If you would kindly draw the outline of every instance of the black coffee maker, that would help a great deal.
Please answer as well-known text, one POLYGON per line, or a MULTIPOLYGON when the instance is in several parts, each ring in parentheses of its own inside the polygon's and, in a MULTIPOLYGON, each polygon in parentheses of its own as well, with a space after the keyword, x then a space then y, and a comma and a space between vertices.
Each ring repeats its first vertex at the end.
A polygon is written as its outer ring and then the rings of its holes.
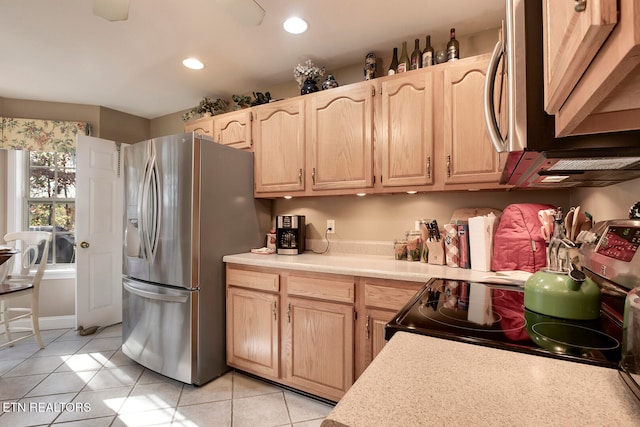
POLYGON ((276 244, 277 254, 292 255, 296 255, 304 252, 305 248, 305 216, 299 215, 282 215, 276 217, 276 244))

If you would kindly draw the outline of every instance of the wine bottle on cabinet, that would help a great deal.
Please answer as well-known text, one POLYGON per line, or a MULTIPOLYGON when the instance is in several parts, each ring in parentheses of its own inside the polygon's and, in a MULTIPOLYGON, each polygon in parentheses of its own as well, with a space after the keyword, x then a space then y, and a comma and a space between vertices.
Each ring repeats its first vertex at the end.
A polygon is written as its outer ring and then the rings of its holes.
POLYGON ((410 64, 411 62, 411 70, 417 69, 422 67, 422 56, 421 52, 419 48, 419 39, 415 39, 415 43, 414 50, 411 55, 410 64))
POLYGON ((432 46, 431 45, 430 35, 426 35, 426 45, 423 51, 422 52, 422 67, 426 67, 434 65, 434 50, 432 46))
POLYGON ((388 71, 388 75, 391 75, 396 74, 398 66, 398 58, 397 54, 398 50, 399 49, 395 48, 393 50, 393 55, 391 63, 388 71))
POLYGON ((407 43, 405 40, 402 45, 402 51, 398 64, 397 68, 397 72, 400 73, 405 72, 410 70, 410 60, 407 51, 407 43))
POLYGON ((456 60, 460 58, 459 43, 455 37, 455 28, 451 28, 450 36, 450 40, 447 45, 447 61, 452 61, 456 60))

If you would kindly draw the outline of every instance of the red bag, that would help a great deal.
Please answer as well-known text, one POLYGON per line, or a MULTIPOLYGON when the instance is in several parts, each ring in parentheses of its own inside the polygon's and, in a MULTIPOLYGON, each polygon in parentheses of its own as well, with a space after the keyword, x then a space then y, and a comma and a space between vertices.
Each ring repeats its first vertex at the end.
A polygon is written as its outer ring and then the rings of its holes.
POLYGON ((543 204, 513 204, 506 207, 500 219, 498 227, 494 236, 492 266, 492 271, 513 270, 520 270, 534 272, 546 267, 546 243, 541 232, 541 224, 538 218, 538 210, 554 209, 554 206, 543 204))

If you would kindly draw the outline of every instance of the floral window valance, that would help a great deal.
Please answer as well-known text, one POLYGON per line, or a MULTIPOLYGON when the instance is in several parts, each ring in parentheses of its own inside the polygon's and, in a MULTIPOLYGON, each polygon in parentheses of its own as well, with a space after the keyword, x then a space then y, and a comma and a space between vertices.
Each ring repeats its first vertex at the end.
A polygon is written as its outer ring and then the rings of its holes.
POLYGON ((2 118, 0 131, 2 136, 0 143, 0 148, 6 149, 36 151, 51 151, 71 153, 75 152, 76 139, 76 135, 81 134, 90 135, 90 125, 87 123, 68 121, 10 118, 2 118))

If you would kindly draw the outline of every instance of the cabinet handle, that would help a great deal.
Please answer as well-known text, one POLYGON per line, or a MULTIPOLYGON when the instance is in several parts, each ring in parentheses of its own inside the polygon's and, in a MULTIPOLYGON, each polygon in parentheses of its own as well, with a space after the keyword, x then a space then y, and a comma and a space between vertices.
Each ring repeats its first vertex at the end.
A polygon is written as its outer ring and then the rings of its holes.
POLYGON ((576 0, 574 8, 576 12, 584 12, 586 9, 586 5, 587 1, 585 0, 576 0))
POLYGON ((366 317, 365 327, 366 337, 367 341, 368 340, 370 339, 370 317, 368 314, 366 317))
POLYGON ((273 304, 272 314, 273 312, 274 321, 277 320, 277 304, 275 301, 273 304))
POLYGON ((289 302, 288 306, 287 315, 288 319, 288 323, 291 323, 291 305, 289 302))
POLYGON ((303 170, 301 167, 299 170, 299 174, 298 178, 299 180, 299 184, 302 185, 302 182, 303 170))
POLYGON ((314 186, 316 183, 315 174, 316 176, 316 169, 315 166, 312 170, 312 182, 314 186))
POLYGON ((431 179, 431 160, 430 156, 427 156, 427 163, 426 161, 427 167, 427 178, 431 179))
POLYGON ((451 155, 447 155, 447 164, 446 162, 447 168, 447 177, 451 177, 451 155))

